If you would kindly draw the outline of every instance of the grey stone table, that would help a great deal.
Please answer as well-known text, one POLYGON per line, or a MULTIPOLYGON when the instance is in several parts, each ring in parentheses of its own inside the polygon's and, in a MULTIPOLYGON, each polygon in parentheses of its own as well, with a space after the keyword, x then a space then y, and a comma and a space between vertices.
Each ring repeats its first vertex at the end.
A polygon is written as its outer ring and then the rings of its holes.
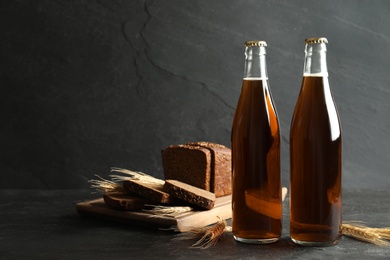
MULTIPOLYGON (((267 245, 248 245, 235 242, 229 233, 217 245, 206 250, 190 248, 192 241, 171 241, 175 234, 171 232, 134 225, 127 225, 83 217, 76 212, 75 204, 80 201, 95 198, 99 195, 92 194, 87 190, 0 190, 0 259, 165 259, 272 259, 362 259, 377 258, 390 259, 390 248, 385 248, 344 237, 337 246, 320 248, 309 248, 296 246, 290 242, 288 231, 288 197, 284 204, 284 226, 282 239, 276 243, 267 245)), ((368 190, 343 191, 344 220, 358 220, 365 221, 368 225, 380 227, 390 226, 390 190, 384 190, 380 191, 368 190)))

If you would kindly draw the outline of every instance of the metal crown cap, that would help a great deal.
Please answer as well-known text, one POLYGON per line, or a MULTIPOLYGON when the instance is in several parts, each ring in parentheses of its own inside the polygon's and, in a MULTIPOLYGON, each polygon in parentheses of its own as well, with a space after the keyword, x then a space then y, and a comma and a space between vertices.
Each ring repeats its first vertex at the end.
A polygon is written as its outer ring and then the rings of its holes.
POLYGON ((327 38, 323 37, 319 37, 315 38, 309 38, 305 39, 305 44, 311 44, 326 43, 327 45, 328 41, 327 38))
POLYGON ((267 43, 264 41, 256 41, 252 40, 254 41, 246 41, 245 43, 245 47, 249 47, 254 46, 263 47, 267 46, 267 43))

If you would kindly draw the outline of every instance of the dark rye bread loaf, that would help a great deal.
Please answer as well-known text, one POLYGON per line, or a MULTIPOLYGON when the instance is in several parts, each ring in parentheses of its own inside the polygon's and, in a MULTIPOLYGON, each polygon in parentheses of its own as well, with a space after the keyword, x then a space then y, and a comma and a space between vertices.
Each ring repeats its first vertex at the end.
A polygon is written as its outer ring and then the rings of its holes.
POLYGON ((232 193, 231 174, 231 150, 227 147, 220 144, 213 143, 207 142, 196 142, 192 143, 187 144, 200 146, 209 149, 211 153, 211 167, 210 190, 211 192, 215 193, 215 196, 218 197, 229 195, 232 193))
POLYGON ((144 208, 145 204, 153 204, 153 202, 152 201, 142 197, 137 196, 137 195, 118 193, 107 193, 103 195, 104 201, 107 206, 113 209, 128 211, 136 211, 140 210, 144 208))
POLYGON ((188 184, 210 191, 211 189, 210 185, 211 173, 211 153, 209 149, 198 146, 188 145, 172 145, 162 150, 162 159, 165 179, 179 180, 188 184))
POLYGON ((123 183, 123 187, 129 191, 145 198, 161 204, 178 205, 182 204, 181 202, 174 197, 168 193, 163 190, 164 182, 163 180, 161 183, 144 182, 139 180, 133 179, 135 180, 125 180, 123 183))
POLYGON ((165 179, 175 179, 206 190, 214 193, 216 197, 226 196, 231 194, 231 151, 228 147, 218 144, 207 142, 190 142, 190 143, 179 145, 172 145, 162 150, 162 157, 165 179))
POLYGON ((214 207, 216 196, 215 198, 215 194, 200 188, 190 185, 186 183, 175 180, 166 180, 164 186, 164 190, 168 193, 176 197, 177 198, 187 202, 194 205, 207 209, 211 209, 214 207))

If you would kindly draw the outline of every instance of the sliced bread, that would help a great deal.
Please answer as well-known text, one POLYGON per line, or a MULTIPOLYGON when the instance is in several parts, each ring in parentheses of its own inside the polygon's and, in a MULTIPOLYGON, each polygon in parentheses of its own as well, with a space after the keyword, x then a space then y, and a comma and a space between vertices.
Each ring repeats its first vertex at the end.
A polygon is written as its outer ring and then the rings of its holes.
POLYGON ((129 191, 137 194, 138 195, 158 203, 165 204, 174 205, 178 205, 183 204, 180 201, 173 196, 163 190, 164 182, 160 183, 144 182, 144 181, 133 179, 135 180, 125 180, 123 183, 123 187, 129 191))
POLYGON ((175 197, 182 200, 194 205, 207 209, 211 209, 214 207, 216 196, 215 198, 215 194, 205 190, 188 184, 177 180, 166 180, 164 186, 164 190, 175 197))
POLYGON ((149 204, 153 203, 152 201, 145 198, 134 195, 119 193, 107 193, 103 195, 104 201, 107 206, 113 209, 115 209, 127 211, 136 211, 140 210, 144 208, 145 204, 149 204))

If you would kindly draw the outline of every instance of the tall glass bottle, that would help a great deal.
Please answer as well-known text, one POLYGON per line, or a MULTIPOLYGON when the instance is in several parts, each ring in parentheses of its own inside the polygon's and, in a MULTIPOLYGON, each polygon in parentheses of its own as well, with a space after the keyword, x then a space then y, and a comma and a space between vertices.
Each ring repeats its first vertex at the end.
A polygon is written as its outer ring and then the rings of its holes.
POLYGON ((290 131, 290 232, 291 240, 297 244, 309 246, 324 246, 337 244, 341 236, 340 229, 342 218, 341 178, 342 156, 342 145, 341 128, 338 113, 331 92, 328 80, 328 74, 326 57, 327 38, 310 38, 305 40, 305 59, 302 85, 293 116, 290 131))
POLYGON ((232 180, 233 184, 232 201, 232 230, 235 240, 246 243, 261 244, 276 242, 281 235, 282 227, 282 210, 280 164, 280 135, 278 117, 270 90, 266 66, 266 41, 247 41, 245 45, 245 69, 241 92, 234 118, 231 137, 232 149, 232 180))

